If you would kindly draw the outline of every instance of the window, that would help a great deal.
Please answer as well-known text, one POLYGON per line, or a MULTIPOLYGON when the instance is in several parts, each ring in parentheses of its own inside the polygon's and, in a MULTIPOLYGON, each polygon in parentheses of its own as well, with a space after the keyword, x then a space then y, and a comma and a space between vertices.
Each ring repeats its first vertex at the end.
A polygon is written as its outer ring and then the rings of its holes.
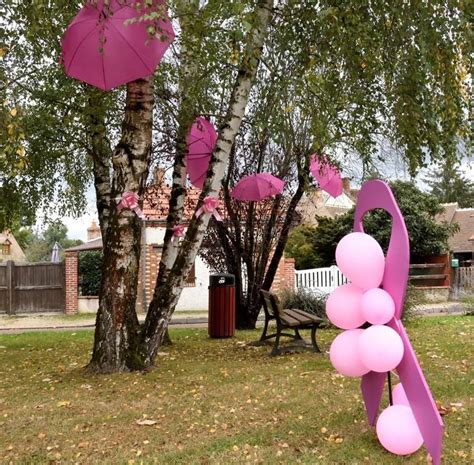
POLYGON ((3 256, 4 255, 11 255, 11 243, 7 238, 6 241, 2 244, 1 248, 3 256))

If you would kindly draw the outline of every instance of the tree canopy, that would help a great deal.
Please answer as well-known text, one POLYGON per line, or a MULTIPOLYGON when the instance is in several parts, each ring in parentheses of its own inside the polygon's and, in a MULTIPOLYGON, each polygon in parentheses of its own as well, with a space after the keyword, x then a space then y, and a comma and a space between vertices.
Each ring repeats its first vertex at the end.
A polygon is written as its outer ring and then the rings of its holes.
POLYGON ((64 258, 64 250, 82 243, 82 241, 68 238, 68 228, 60 221, 54 221, 47 226, 44 230, 37 234, 30 229, 24 228, 19 231, 19 236, 22 240, 22 246, 28 261, 33 262, 50 261, 53 247, 57 243, 60 249, 60 258, 64 258))
MULTIPOLYGON (((377 142, 383 134, 401 149, 412 171, 434 159, 455 158, 458 137, 469 140, 468 116, 472 82, 469 78, 469 52, 470 34, 467 2, 422 1, 414 7, 410 2, 380 0, 367 3, 356 0, 336 4, 332 1, 276 1, 271 40, 266 45, 264 64, 259 79, 268 77, 267 69, 284 57, 285 65, 273 79, 283 79, 293 83, 287 109, 293 109, 293 97, 311 98, 314 103, 312 130, 316 149, 357 151, 368 169, 376 160, 377 142)), ((0 30, 0 198, 0 230, 15 216, 26 218, 31 222, 38 207, 54 203, 60 212, 80 213, 84 206, 84 189, 92 180, 87 114, 107 110, 108 141, 116 141, 120 129, 120 110, 124 97, 123 88, 100 96, 101 104, 94 108, 86 104, 91 95, 86 86, 66 77, 59 63, 61 34, 83 2, 60 0, 33 3, 4 0, 5 12, 0 30)), ((252 11, 247 2, 223 2, 211 0, 193 14, 193 22, 187 25, 189 34, 180 36, 177 40, 190 46, 199 77, 186 90, 190 95, 191 106, 201 113, 220 115, 231 88, 230 78, 243 52, 243 37, 251 22, 252 11)), ((177 84, 181 60, 172 52, 174 58, 161 65, 156 76, 156 92, 162 97, 155 116, 154 157, 170 164, 173 153, 172 135, 176 128, 176 118, 181 99, 177 84)), ((174 18, 185 17, 186 1, 172 1, 171 7, 174 18)))
MULTIPOLYGON (((389 184, 405 220, 410 240, 410 252, 412 259, 442 254, 449 251, 448 239, 457 229, 457 225, 453 225, 437 220, 437 216, 442 212, 443 208, 436 197, 428 193, 423 192, 409 182, 396 181, 389 184)), ((334 218, 324 217, 317 217, 318 225, 315 229, 302 226, 296 228, 290 236, 289 243, 286 249, 286 255, 295 258, 297 269, 324 267, 335 264, 335 252, 338 242, 346 235, 352 231, 354 218, 354 208, 348 212, 334 218), (307 259, 312 256, 312 260, 307 259)), ((383 210, 375 210, 364 217, 364 229, 366 233, 372 235, 381 245, 383 249, 387 250, 391 232, 391 217, 383 210)))
POLYGON ((457 202, 460 208, 470 208, 474 207, 474 181, 470 179, 462 173, 461 169, 458 163, 448 161, 443 164, 431 170, 427 176, 426 181, 430 188, 430 192, 442 203, 448 203, 457 202))

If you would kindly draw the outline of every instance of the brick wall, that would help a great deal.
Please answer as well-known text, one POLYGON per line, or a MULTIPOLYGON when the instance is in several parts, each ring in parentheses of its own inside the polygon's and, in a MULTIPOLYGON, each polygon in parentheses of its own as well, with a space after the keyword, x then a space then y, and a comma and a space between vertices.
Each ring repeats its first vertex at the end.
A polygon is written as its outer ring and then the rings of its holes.
POLYGON ((162 248, 152 244, 147 244, 142 251, 140 263, 137 294, 137 306, 140 311, 146 311, 145 306, 148 306, 151 300, 156 281, 158 271, 158 267, 161 255, 162 248), (143 282, 146 281, 146 297, 144 294, 144 289, 143 282), (144 306, 144 297, 146 301, 144 306), (146 254, 146 258, 145 260, 144 254, 146 254), (143 270, 143 266, 145 266, 145 270, 143 270))
POLYGON ((271 290, 278 293, 279 292, 286 288, 294 289, 295 271, 295 258, 289 258, 283 257, 280 261, 271 290))
POLYGON ((65 314, 73 314, 78 313, 78 256, 77 252, 66 252, 65 255, 65 314))

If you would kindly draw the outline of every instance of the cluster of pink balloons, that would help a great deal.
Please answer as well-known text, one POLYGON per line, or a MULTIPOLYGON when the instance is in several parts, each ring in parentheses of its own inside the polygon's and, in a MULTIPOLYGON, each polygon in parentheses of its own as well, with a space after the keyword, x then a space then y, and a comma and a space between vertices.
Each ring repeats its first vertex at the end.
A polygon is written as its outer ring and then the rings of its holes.
MULTIPOLYGON (((346 235, 339 243, 336 250, 336 263, 351 283, 338 287, 329 297, 326 306, 326 312, 329 320, 336 326, 345 330, 333 340, 330 350, 330 361, 338 372, 345 376, 356 377, 362 376, 371 371, 383 373, 395 369, 401 361, 404 353, 404 345, 398 333, 386 325, 395 315, 395 304, 390 294, 379 287, 383 279, 385 267, 385 259, 382 249, 376 240, 365 233, 356 232, 346 235), (367 329, 359 328, 367 322, 371 324, 367 329)), ((390 452, 401 455, 412 453, 422 445, 423 441, 414 416, 402 387, 398 385, 394 391, 395 405, 390 406, 381 413, 377 422, 377 434, 382 445, 390 452)))
POLYGON ((336 261, 343 274, 352 282, 339 287, 329 296, 326 306, 327 316, 334 325, 346 331, 338 335, 332 343, 330 351, 330 359, 337 371, 346 376, 359 377, 371 371, 386 372, 395 368, 401 361, 404 349, 402 340, 395 330, 385 325, 393 318, 395 311, 394 301, 388 292, 380 288, 384 274, 385 258, 382 249, 376 240, 365 233, 357 232, 346 235, 339 243, 336 250, 336 261), (373 325, 366 329, 357 329, 367 321, 373 325))

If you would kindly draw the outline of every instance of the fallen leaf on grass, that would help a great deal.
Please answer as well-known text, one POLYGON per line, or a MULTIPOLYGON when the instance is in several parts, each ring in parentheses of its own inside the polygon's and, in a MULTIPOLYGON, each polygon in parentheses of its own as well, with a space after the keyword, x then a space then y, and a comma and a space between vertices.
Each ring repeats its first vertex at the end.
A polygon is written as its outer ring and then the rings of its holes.
POLYGON ((61 401, 57 403, 57 406, 60 407, 69 407, 71 405, 71 401, 61 401))
POLYGON ((141 420, 136 420, 136 424, 137 424, 140 426, 152 426, 158 423, 158 421, 157 420, 147 419, 139 419, 141 420))
POLYGON ((436 405, 439 412, 441 416, 443 416, 449 413, 453 413, 458 411, 458 407, 462 409, 462 403, 450 403, 450 407, 443 406, 440 401, 436 401, 436 405))

